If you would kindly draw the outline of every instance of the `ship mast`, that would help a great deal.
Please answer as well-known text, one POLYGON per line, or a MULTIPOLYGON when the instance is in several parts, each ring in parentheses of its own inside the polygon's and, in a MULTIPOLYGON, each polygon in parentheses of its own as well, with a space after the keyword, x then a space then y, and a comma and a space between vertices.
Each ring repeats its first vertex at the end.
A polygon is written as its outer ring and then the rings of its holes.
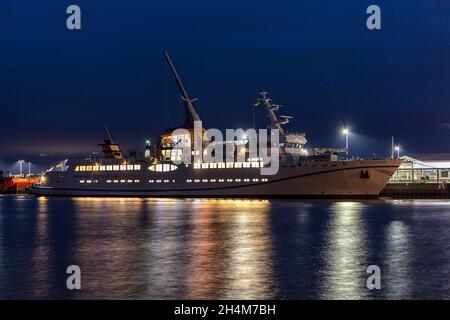
POLYGON ((280 142, 282 143, 286 141, 286 134, 284 130, 281 125, 287 124, 292 117, 291 116, 281 115, 278 119, 276 113, 282 105, 274 104, 272 103, 272 99, 268 98, 268 92, 264 91, 260 92, 261 98, 257 98, 255 101, 254 106, 258 106, 263 103, 270 119, 271 124, 270 124, 269 128, 274 129, 278 129, 280 136, 280 142))
POLYGON ((108 128, 106 124, 104 124, 104 127, 108 136, 110 142, 113 143, 113 141, 108 128))
POLYGON ((186 128, 194 128, 194 121, 201 121, 193 106, 192 102, 199 100, 195 98, 194 99, 190 99, 180 78, 177 72, 175 67, 170 58, 169 54, 165 50, 164 56, 173 74, 180 92, 182 101, 183 101, 185 108, 185 121, 183 127, 186 128))

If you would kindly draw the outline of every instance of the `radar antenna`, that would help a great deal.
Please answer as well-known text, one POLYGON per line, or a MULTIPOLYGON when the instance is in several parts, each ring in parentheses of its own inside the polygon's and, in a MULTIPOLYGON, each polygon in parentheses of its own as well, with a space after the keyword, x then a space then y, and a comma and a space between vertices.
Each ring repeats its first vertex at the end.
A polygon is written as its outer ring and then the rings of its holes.
POLYGON ((276 113, 282 105, 272 103, 272 99, 268 98, 268 93, 265 91, 260 92, 261 98, 257 98, 254 103, 255 107, 262 104, 264 105, 270 119, 271 124, 270 124, 269 128, 274 129, 278 129, 280 134, 280 142, 285 142, 286 138, 286 134, 284 130, 281 125, 289 123, 289 119, 291 119, 294 117, 283 115, 281 115, 279 119, 276 114, 276 113))

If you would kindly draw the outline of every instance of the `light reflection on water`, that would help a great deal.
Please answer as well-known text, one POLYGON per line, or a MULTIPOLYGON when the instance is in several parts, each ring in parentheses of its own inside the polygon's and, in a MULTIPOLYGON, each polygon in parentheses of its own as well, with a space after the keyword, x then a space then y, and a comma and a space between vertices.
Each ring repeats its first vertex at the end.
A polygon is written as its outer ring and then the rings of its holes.
POLYGON ((317 298, 324 299, 449 298, 450 242, 450 201, 444 201, 335 202, 319 201, 300 202, 290 201, 199 199, 86 198, 64 199, 4 196, 0 198, 0 298, 130 298, 153 299, 276 299, 317 298), (70 291, 65 288, 67 265, 78 264, 82 271, 82 291, 70 291), (382 291, 369 291, 365 286, 367 276, 366 267, 372 264, 380 265, 382 272, 382 291))
POLYGON ((366 228, 363 220, 361 216, 364 210, 364 204, 352 202, 338 202, 331 205, 329 209, 330 213, 330 219, 325 232, 328 236, 326 242, 323 258, 325 267, 323 272, 324 282, 322 286, 323 291, 322 298, 327 299, 355 299, 366 296, 366 290, 360 284, 364 283, 365 273, 365 257, 367 248, 366 245, 366 228))
POLYGON ((410 249, 411 236, 409 233, 409 228, 407 224, 402 221, 395 220, 389 223, 389 224, 386 228, 385 245, 386 257, 390 263, 387 266, 387 277, 386 282, 392 284, 387 288, 389 296, 395 299, 407 298, 410 294, 413 287, 410 281, 411 268, 410 249))

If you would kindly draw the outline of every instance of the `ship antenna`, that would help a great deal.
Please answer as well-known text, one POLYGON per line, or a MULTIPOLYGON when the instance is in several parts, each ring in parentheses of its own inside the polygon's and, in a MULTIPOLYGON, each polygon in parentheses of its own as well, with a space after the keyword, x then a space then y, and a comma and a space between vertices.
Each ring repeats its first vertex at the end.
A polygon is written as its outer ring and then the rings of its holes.
POLYGON ((185 106, 185 120, 184 127, 189 128, 194 128, 194 121, 201 121, 193 106, 192 102, 199 100, 197 99, 190 99, 178 74, 175 67, 170 58, 169 54, 165 50, 164 56, 175 78, 178 87, 181 94, 181 98, 185 106))
POLYGON ((277 112, 282 105, 273 104, 271 99, 268 97, 268 93, 265 91, 260 92, 261 98, 256 99, 254 105, 255 106, 262 104, 264 105, 269 118, 271 123, 270 126, 271 129, 278 129, 280 134, 280 141, 285 143, 286 138, 286 134, 284 130, 281 125, 288 123, 292 117, 283 115, 278 118, 276 114, 276 110, 277 112))
POLYGON ((109 130, 106 124, 104 124, 105 129, 107 133, 109 139, 112 144, 113 142, 113 141, 110 134, 109 130))

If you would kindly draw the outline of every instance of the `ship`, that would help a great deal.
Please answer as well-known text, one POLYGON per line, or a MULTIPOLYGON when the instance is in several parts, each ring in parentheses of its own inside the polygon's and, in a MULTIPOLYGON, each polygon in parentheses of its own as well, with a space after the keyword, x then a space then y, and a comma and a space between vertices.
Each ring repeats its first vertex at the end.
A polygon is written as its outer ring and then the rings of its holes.
MULTIPOLYGON (((106 125, 107 138, 100 146, 101 152, 87 157, 67 159, 48 171, 41 177, 40 182, 33 185, 30 191, 37 196, 123 197, 207 197, 290 198, 376 198, 403 161, 399 159, 348 159, 348 148, 308 148, 306 134, 298 132, 287 132, 283 127, 293 117, 276 115, 281 106, 273 103, 267 92, 263 91, 255 102, 255 106, 263 106, 270 121, 269 128, 277 131, 280 137, 276 145, 271 144, 271 148, 277 148, 279 164, 276 174, 262 176, 261 169, 267 165, 261 158, 248 156, 243 160, 234 159, 221 162, 194 161, 190 163, 179 163, 183 150, 178 147, 179 141, 192 141, 194 137, 194 125, 200 118, 193 104, 196 100, 189 97, 182 81, 168 53, 164 51, 164 57, 175 79, 184 107, 185 121, 180 127, 165 130, 159 136, 155 145, 147 140, 142 157, 134 152, 125 157, 118 143, 114 142, 106 125), (179 128, 187 129, 183 135, 177 134, 179 128), (346 153, 347 157, 339 156, 346 153)), ((224 143, 239 144, 245 148, 249 142, 244 139, 224 143)), ((189 157, 194 157, 194 151, 189 151, 189 157)))

